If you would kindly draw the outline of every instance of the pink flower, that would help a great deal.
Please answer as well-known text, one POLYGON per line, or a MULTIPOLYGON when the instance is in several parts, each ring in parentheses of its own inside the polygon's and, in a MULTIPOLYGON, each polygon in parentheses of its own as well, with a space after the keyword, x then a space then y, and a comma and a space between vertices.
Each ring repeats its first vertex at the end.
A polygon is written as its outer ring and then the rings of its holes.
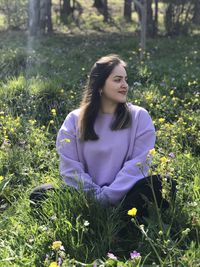
POLYGON ((107 256, 109 258, 115 260, 117 260, 117 257, 112 253, 108 253, 107 256))
POLYGON ((170 154, 169 152, 169 157, 174 158, 175 158, 175 155, 172 151, 170 154))
POLYGON ((136 251, 134 251, 130 253, 131 260, 132 259, 133 259, 141 257, 140 253, 136 251))

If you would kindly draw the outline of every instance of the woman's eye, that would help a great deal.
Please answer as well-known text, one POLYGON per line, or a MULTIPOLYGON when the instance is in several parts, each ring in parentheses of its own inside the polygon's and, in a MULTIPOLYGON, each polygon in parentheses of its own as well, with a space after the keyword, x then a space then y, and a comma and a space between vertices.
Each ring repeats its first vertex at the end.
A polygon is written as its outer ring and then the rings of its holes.
POLYGON ((118 82, 122 81, 119 79, 114 80, 117 82, 118 82))

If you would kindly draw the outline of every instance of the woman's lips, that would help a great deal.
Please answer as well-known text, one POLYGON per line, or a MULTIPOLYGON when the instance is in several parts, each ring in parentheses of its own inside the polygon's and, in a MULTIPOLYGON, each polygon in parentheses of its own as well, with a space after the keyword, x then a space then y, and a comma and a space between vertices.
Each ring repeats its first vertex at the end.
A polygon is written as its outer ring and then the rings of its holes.
POLYGON ((126 95, 127 93, 127 91, 119 91, 120 94, 126 95))

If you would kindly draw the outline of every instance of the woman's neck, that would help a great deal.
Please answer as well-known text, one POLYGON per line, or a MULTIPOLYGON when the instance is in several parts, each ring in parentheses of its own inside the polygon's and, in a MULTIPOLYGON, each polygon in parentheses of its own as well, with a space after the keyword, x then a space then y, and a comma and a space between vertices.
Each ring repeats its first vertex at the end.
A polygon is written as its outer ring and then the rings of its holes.
POLYGON ((115 103, 110 103, 110 102, 108 103, 104 101, 102 101, 101 104, 100 111, 101 113, 114 114, 116 110, 117 106, 117 104, 115 103))

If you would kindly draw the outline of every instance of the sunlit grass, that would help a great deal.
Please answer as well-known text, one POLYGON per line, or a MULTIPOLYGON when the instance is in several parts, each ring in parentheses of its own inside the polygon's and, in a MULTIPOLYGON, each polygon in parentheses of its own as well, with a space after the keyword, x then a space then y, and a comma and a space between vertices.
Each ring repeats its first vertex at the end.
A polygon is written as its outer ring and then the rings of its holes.
POLYGON ((0 13, 0 30, 4 30, 5 28, 5 16, 4 15, 0 13))

